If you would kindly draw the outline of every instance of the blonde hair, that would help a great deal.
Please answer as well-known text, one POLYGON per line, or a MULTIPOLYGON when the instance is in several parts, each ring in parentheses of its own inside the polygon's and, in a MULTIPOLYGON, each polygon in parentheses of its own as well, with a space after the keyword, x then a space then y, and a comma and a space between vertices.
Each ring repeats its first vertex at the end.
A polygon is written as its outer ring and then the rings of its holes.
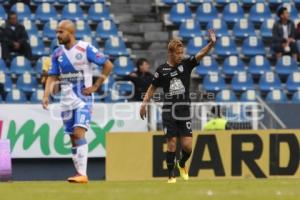
POLYGON ((171 39, 168 45, 168 51, 172 53, 173 52, 177 49, 179 48, 183 48, 184 46, 181 40, 177 38, 173 38, 175 39, 171 39))

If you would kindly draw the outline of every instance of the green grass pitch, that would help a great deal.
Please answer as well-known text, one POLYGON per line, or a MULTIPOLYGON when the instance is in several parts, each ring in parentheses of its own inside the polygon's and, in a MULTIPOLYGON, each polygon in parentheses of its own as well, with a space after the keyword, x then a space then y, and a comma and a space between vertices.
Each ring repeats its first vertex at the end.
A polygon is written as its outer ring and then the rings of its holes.
POLYGON ((184 182, 178 178, 176 184, 167 184, 165 180, 143 181, 90 181, 90 183, 81 185, 58 181, 46 181, 14 182, 0 183, 0 199, 3 200, 77 200, 88 200, 90 199, 105 200, 177 200, 175 199, 184 200, 269 200, 300 200, 300 179, 249 179, 227 180, 204 180, 194 179, 184 182))

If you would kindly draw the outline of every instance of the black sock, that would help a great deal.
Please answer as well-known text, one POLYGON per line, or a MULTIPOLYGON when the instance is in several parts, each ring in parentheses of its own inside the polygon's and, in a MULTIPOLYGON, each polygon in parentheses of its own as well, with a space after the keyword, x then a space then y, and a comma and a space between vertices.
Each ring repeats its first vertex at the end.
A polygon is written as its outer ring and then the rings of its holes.
POLYGON ((185 167, 185 164, 186 162, 189 158, 191 154, 191 152, 187 152, 183 150, 181 152, 181 158, 179 162, 180 167, 185 167))
POLYGON ((168 167, 169 178, 176 176, 174 174, 175 159, 176 155, 176 153, 175 152, 171 152, 167 151, 166 155, 167 169, 168 167))

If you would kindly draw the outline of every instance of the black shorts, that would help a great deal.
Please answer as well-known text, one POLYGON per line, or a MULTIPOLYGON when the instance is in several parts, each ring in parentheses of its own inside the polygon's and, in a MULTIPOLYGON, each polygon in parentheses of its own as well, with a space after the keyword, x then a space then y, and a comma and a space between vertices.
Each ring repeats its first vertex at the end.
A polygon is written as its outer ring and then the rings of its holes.
POLYGON ((190 112, 189 107, 188 109, 180 110, 175 111, 176 115, 172 114, 172 112, 163 112, 162 114, 163 130, 167 138, 174 137, 181 137, 179 136, 187 137, 191 137, 192 135, 192 130, 191 126, 192 126, 190 115, 190 112))

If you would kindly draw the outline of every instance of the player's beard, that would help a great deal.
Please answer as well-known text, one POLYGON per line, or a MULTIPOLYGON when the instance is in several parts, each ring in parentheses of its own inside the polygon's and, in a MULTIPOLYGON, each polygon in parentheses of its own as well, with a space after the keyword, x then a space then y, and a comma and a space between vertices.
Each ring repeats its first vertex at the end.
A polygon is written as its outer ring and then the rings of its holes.
POLYGON ((58 36, 57 40, 58 39, 59 44, 64 45, 68 44, 70 42, 70 38, 69 37, 63 38, 59 38, 58 36))

